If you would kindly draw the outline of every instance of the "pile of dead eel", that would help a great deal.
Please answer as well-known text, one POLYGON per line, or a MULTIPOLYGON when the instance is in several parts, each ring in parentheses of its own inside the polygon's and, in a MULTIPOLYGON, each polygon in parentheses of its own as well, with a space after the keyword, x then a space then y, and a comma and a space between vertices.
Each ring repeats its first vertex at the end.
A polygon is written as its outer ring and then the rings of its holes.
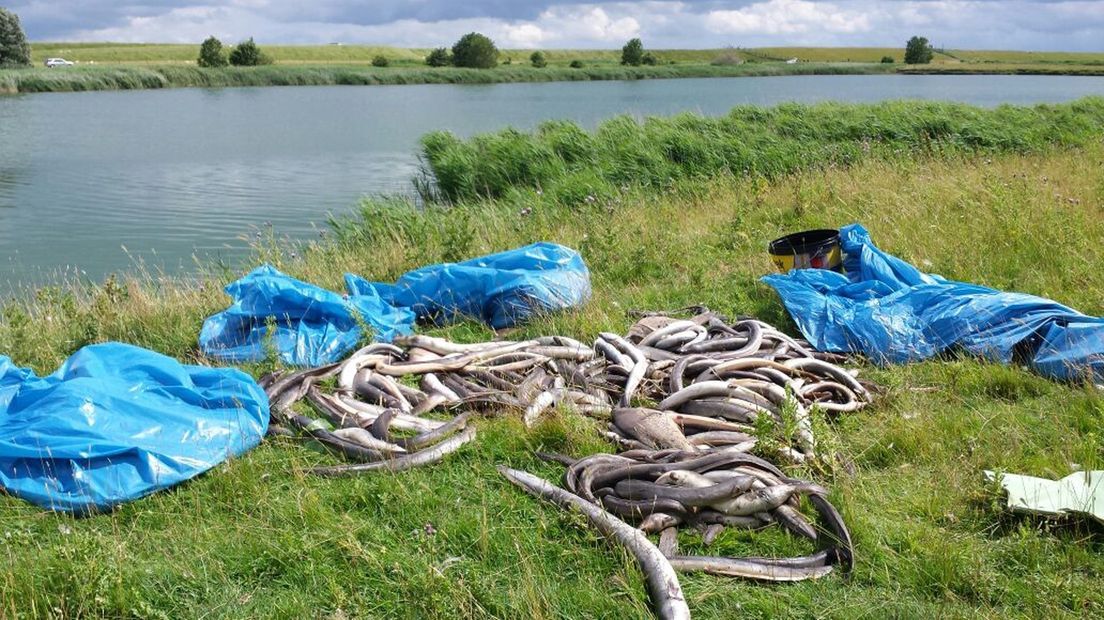
POLYGON ((564 490, 524 472, 500 468, 513 483, 563 507, 583 512, 594 526, 632 551, 646 572, 656 611, 662 617, 688 617, 674 571, 695 571, 773 581, 792 581, 820 577, 836 570, 849 573, 854 561, 850 533, 821 485, 788 476, 778 465, 752 453, 766 428, 786 429, 783 440, 757 451, 787 466, 817 458, 814 418, 854 412, 869 404, 874 386, 856 378, 857 372, 839 366, 845 359, 821 352, 761 321, 749 318, 733 321, 703 309, 687 319, 652 312, 636 322, 625 337, 603 331, 591 345, 563 336, 466 344, 420 335, 369 345, 338 364, 261 379, 271 401, 273 434, 308 436, 349 463, 309 470, 320 476, 345 476, 378 470, 397 471, 437 462, 477 436, 472 417, 516 411, 529 427, 554 407, 605 421, 603 434, 622 450, 620 454, 596 454, 577 459, 559 455, 539 455, 565 465, 564 490), (707 546, 725 527, 748 531, 777 526, 818 546, 812 554, 795 558, 679 556, 676 537, 679 528, 697 528, 707 546), (322 419, 301 415, 291 405, 305 398, 322 419), (644 534, 660 534, 657 549, 644 534), (802 510, 811 506, 815 521, 802 510))

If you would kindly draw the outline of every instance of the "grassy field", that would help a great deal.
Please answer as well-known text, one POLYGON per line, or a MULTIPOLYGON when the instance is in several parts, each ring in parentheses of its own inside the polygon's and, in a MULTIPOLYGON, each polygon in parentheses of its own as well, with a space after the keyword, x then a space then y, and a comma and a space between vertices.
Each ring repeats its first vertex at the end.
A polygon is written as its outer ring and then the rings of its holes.
MULTIPOLYGON (((63 43, 40 42, 32 44, 32 53, 35 64, 40 64, 48 57, 61 57, 81 63, 134 63, 153 64, 176 63, 186 64, 195 62, 199 45, 162 44, 63 43)), ((394 64, 422 64, 430 49, 356 45, 261 45, 279 63, 370 63, 375 56, 382 55, 394 64)), ((620 50, 544 49, 550 65, 567 65, 574 59, 590 64, 620 64, 620 50)), ((653 50, 655 54, 665 61, 705 64, 732 50, 714 49, 697 50, 653 50)), ((514 64, 529 64, 529 56, 536 50, 502 49, 499 61, 514 64)), ((753 60, 755 56, 748 54, 748 60, 753 60)), ((877 62, 880 56, 872 61, 877 62)))
POLYGON ((423 64, 427 49, 353 45, 261 45, 277 65, 246 70, 237 68, 202 70, 195 66, 198 44, 33 43, 33 70, 0 70, 0 93, 204 86, 208 87, 288 85, 447 83, 488 83, 538 81, 608 80, 696 77, 729 77, 774 75, 907 73, 990 73, 1104 75, 1104 53, 940 51, 931 65, 905 67, 901 48, 739 48, 688 50, 652 50, 659 60, 659 67, 621 67, 619 50, 546 50, 549 66, 539 70, 529 67, 530 50, 503 49, 499 67, 492 70, 430 69, 423 64), (79 63, 76 67, 48 69, 41 66, 44 58, 61 57, 79 63), (385 56, 391 65, 386 68, 372 67, 370 63, 377 56, 385 56), (879 64, 884 55, 896 59, 894 64, 879 64), (581 61, 583 68, 570 68, 572 61, 581 61), (796 65, 784 62, 796 58, 796 65))
MULTIPOLYGON (((595 437, 596 424, 562 411, 530 432, 510 418, 481 421, 478 441, 432 469, 335 481, 307 478, 303 469, 332 458, 277 439, 186 484, 98 517, 75 519, 42 512, 14 498, 0 497, 0 617, 129 617, 648 618, 644 586, 633 562, 573 519, 524 495, 500 479, 493 467, 504 462, 555 479, 559 469, 532 458, 534 448, 582 454, 610 448, 595 437)), ((862 221, 883 248, 945 276, 1049 296, 1091 314, 1104 314, 1104 177, 1100 101, 1038 110, 1040 118, 1067 117, 1066 140, 1035 139, 976 149, 953 132, 901 149, 872 149, 860 158, 772 176, 717 173, 677 179, 663 187, 633 185, 572 206, 524 187, 495 200, 467 199, 452 209, 418 211, 401 203, 365 202, 360 217, 336 222, 332 239, 303 248, 270 239, 256 255, 299 277, 339 290, 345 270, 388 281, 409 268, 546 239, 580 248, 593 271, 594 299, 582 309, 541 319, 517 335, 560 333, 591 339, 599 330, 625 331, 628 309, 675 308, 695 303, 788 325, 781 303, 757 278, 772 269, 764 245, 782 232, 862 221)), ((694 617, 1084 618, 1104 614, 1104 534, 1099 527, 1007 515, 979 471, 993 469, 1050 477, 1104 466, 1104 396, 1090 388, 1052 383, 1022 370, 953 357, 907 367, 862 369, 865 376, 889 388, 871 409, 841 418, 822 439, 852 466, 824 464, 808 474, 827 485, 856 537, 857 561, 855 576, 773 587, 703 575, 682 578, 694 617)), ((45 372, 84 343, 118 338, 192 361, 201 319, 228 303, 220 288, 240 273, 213 271, 190 284, 139 277, 115 279, 93 289, 49 288, 0 310, 0 351, 45 372)), ((777 532, 728 533, 710 550, 739 555, 792 553, 802 546, 777 532)), ((1024 112, 1003 130, 1010 139, 1034 134, 1039 125, 1024 112)), ((456 339, 487 338, 485 327, 466 323, 441 332, 456 339)), ((814 152, 832 139, 827 125, 802 137, 814 152)), ((761 110, 765 123, 787 117, 786 109, 761 110)), ((701 551, 700 536, 686 532, 679 543, 701 551)), ((758 148, 764 162, 778 155, 765 143, 758 148)))
MULTIPOLYGON (((717 49, 651 50, 662 62, 707 64, 722 56, 734 55, 748 62, 784 61, 793 58, 803 62, 840 62, 877 63, 885 56, 890 56, 898 63, 903 62, 903 46, 898 48, 848 47, 826 48, 804 47, 730 48, 717 49)), ((38 42, 32 44, 33 61, 37 65, 50 57, 61 57, 81 63, 136 63, 140 64, 193 63, 198 55, 198 44, 142 44, 38 42)), ((369 63, 376 55, 382 55, 395 64, 421 64, 430 49, 358 45, 266 45, 261 41, 263 48, 279 63, 369 63)), ((1104 64, 1104 52, 1041 52, 1019 51, 940 50, 936 52, 933 63, 1074 64, 1081 65, 1104 64)), ((619 64, 620 49, 550 49, 544 50, 551 65, 566 65, 576 59, 591 64, 619 64)), ((527 65, 531 49, 502 49, 500 60, 527 65)))

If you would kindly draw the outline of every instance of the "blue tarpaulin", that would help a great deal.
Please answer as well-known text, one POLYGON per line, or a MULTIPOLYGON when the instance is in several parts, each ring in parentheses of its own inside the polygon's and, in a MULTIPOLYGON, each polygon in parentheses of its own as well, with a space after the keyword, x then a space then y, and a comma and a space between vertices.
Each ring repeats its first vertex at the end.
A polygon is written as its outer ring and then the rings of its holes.
POLYGON ((108 343, 87 346, 76 352, 51 375, 39 378, 32 370, 15 366, 9 358, 0 355, 0 485, 5 491, 47 509, 84 514, 107 509, 187 480, 259 444, 267 429, 269 413, 268 397, 250 376, 237 370, 183 365, 169 357, 130 345, 108 343))
POLYGON ((1104 381, 1104 319, 1087 316, 1054 301, 1027 294, 1000 291, 983 286, 948 280, 936 275, 923 273, 908 263, 877 248, 864 227, 855 223, 840 230, 846 275, 824 270, 809 269, 765 276, 763 280, 775 288, 801 331, 813 346, 823 351, 863 353, 877 363, 902 363, 925 359, 956 349, 993 361, 1026 363, 1040 373, 1056 379, 1104 381))
POLYGON ((317 366, 338 361, 365 336, 360 325, 370 326, 374 339, 388 342, 397 335, 410 333, 415 319, 443 323, 464 316, 480 319, 496 329, 512 326, 537 314, 580 305, 591 296, 589 272, 579 253, 571 249, 554 243, 538 243, 461 262, 431 265, 406 273, 394 284, 371 282, 350 273, 345 276, 347 295, 340 295, 287 276, 266 264, 225 289, 233 299, 232 306, 205 321, 199 340, 202 351, 213 357, 234 362, 264 360, 267 346, 272 346, 286 364, 317 366), (269 338, 268 325, 275 322, 276 333, 269 338))
POLYGON ((208 318, 202 327, 198 342, 205 354, 224 361, 235 362, 258 361, 266 358, 266 347, 272 347, 286 364, 318 366, 336 361, 356 346, 363 335, 362 322, 372 329, 379 340, 388 341, 401 334, 409 334, 415 319, 412 311, 391 305, 370 289, 344 296, 293 278, 265 264, 225 288, 234 301, 229 308, 208 318), (269 325, 275 328, 269 336, 269 325))

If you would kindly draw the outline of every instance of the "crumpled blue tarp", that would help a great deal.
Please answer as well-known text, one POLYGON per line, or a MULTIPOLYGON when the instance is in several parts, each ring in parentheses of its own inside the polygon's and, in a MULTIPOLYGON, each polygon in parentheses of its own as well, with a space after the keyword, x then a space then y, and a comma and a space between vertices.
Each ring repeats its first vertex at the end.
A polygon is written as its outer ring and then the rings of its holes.
POLYGON ((46 509, 84 514, 107 509, 187 480, 259 444, 267 429, 270 413, 267 396, 251 377, 237 370, 183 365, 169 357, 127 344, 110 343, 87 346, 76 352, 51 375, 38 378, 32 370, 15 366, 9 358, 0 355, 0 488, 46 509))
POLYGON ((952 349, 960 349, 980 357, 1005 363, 1024 362, 1040 373, 1056 379, 1104 381, 1104 319, 1087 316, 1054 301, 1023 293, 1005 292, 978 285, 947 280, 939 276, 921 272, 912 265, 877 248, 864 227, 855 223, 840 230, 846 275, 824 270, 809 269, 765 276, 763 280, 775 288, 804 336, 819 350, 862 353, 878 363, 902 363, 926 359, 952 349))
POLYGON ((410 333, 415 319, 444 323, 465 315, 479 319, 496 329, 509 327, 537 314, 580 305, 589 298, 591 291, 589 272, 579 252, 558 244, 542 242, 457 263, 435 264, 406 273, 394 284, 371 282, 352 274, 344 275, 348 294, 343 296, 287 276, 266 264, 225 288, 234 300, 230 308, 207 319, 199 336, 200 347, 209 356, 235 362, 264 360, 269 320, 276 320, 277 330, 270 342, 286 364, 316 366, 338 361, 364 337, 360 324, 370 325, 375 339, 386 342, 401 334, 410 333))
POLYGON ((208 318, 202 326, 199 343, 204 353, 220 360, 232 362, 260 361, 266 357, 266 347, 273 347, 286 364, 320 366, 338 360, 358 343, 362 336, 362 322, 371 328, 379 340, 389 341, 397 335, 410 334, 415 316, 409 309, 393 307, 370 289, 344 296, 293 278, 268 265, 264 265, 224 288, 234 301, 229 308, 208 318), (269 322, 274 323, 275 333, 269 338, 269 322))
POLYGON ((445 323, 464 316, 480 319, 495 329, 505 328, 528 319, 535 314, 581 305, 591 294, 589 271, 579 253, 562 245, 542 242, 461 262, 432 265, 406 273, 394 284, 373 283, 354 276, 346 276, 346 282, 351 293, 377 292, 382 298, 397 306, 411 308, 419 319, 445 323))

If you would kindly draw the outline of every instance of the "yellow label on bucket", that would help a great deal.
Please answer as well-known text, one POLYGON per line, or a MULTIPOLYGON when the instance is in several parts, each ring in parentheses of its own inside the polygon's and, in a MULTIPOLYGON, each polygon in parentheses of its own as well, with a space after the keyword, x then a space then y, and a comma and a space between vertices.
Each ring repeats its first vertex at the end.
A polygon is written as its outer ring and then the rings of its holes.
POLYGON ((810 268, 838 270, 842 262, 840 246, 834 246, 826 255, 822 254, 771 255, 772 261, 779 270, 784 273, 794 269, 806 269, 810 268))

